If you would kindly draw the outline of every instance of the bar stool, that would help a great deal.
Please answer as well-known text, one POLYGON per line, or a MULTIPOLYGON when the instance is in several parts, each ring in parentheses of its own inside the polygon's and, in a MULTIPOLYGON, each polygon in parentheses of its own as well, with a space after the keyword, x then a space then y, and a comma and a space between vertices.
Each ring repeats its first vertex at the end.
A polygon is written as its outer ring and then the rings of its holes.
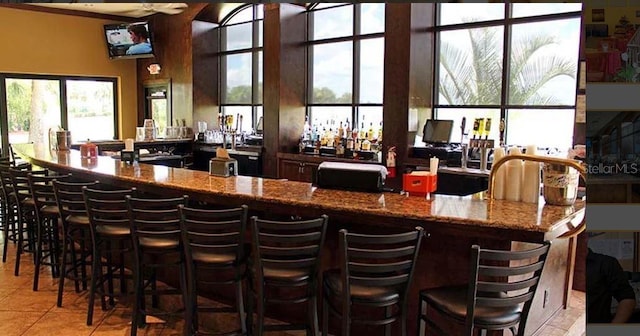
POLYGON ((8 247, 8 241, 17 242, 17 212, 16 201, 9 169, 13 167, 11 164, 6 164, 2 163, 0 166, 0 214, 2 223, 3 241, 3 249, 2 262, 5 263, 7 259, 8 247))
POLYGON ((82 282, 82 289, 86 291, 88 278, 87 273, 87 261, 91 256, 91 240, 89 220, 87 213, 82 190, 83 187, 92 187, 99 183, 98 181, 90 182, 66 182, 55 179, 53 182, 53 187, 62 225, 62 236, 63 242, 61 260, 61 267, 57 301, 57 306, 61 308, 65 281, 68 278, 74 281, 76 294, 80 292, 80 282, 82 282), (76 242, 80 248, 76 248, 76 242), (81 275, 77 274, 80 269, 81 275))
POLYGON ((288 330, 305 330, 308 335, 319 335, 317 307, 317 283, 321 252, 324 242, 328 220, 328 216, 322 214, 320 218, 287 222, 259 219, 255 216, 251 218, 253 235, 254 265, 255 280, 250 282, 255 288, 257 309, 256 336, 262 336, 264 331, 288 330), (304 324, 264 325, 265 309, 265 303, 290 304, 295 304, 307 302, 307 322, 304 324), (277 288, 304 289, 304 295, 292 295, 288 297, 269 297, 266 292, 270 287, 277 288))
POLYGON ((341 327, 343 336, 349 336, 351 324, 385 326, 385 335, 390 336, 392 323, 399 321, 402 336, 407 334, 406 320, 407 314, 407 297, 424 232, 423 227, 416 227, 413 231, 397 234, 375 235, 351 233, 344 229, 339 231, 339 247, 342 263, 341 269, 326 270, 323 274, 323 333, 328 334, 329 313, 340 317, 342 321, 341 327), (385 308, 385 317, 381 319, 374 319, 369 316, 356 317, 353 312, 355 307, 371 309, 385 308))
POLYGON ((60 240, 59 229, 60 214, 56 200, 53 184, 54 180, 64 181, 70 178, 72 174, 58 175, 49 175, 45 176, 28 173, 28 181, 35 207, 36 233, 35 268, 33 282, 33 290, 38 291, 40 268, 41 265, 47 265, 51 267, 52 277, 57 278, 60 274, 60 240))
MULTIPOLYGON (((145 315, 171 316, 182 315, 186 322, 188 295, 183 244, 181 236, 179 205, 186 205, 188 197, 156 199, 148 198, 134 198, 127 195, 126 200, 130 222, 134 254, 134 270, 135 298, 132 319, 131 336, 137 335, 137 328, 145 325, 145 315), (146 294, 150 294, 152 298, 152 308, 158 308, 158 295, 182 295, 183 308, 171 311, 162 311, 158 309, 147 309, 145 303, 146 294), (180 284, 180 289, 174 288, 158 289, 156 285, 156 275, 158 269, 171 269, 179 268, 178 276, 180 284), (145 285, 145 271, 149 271, 149 279, 145 285)), ((192 325, 185 324, 183 333, 187 335, 192 325)))
POLYGON ((471 246, 471 254, 469 284, 464 286, 449 286, 422 290, 419 295, 420 307, 418 318, 419 335, 424 335, 426 325, 441 335, 451 334, 451 332, 446 333, 432 321, 427 314, 429 306, 441 315, 451 318, 456 322, 464 325, 464 335, 473 335, 475 327, 480 330, 480 334, 484 335, 487 330, 500 330, 509 329, 513 335, 524 336, 528 315, 546 259, 550 246, 550 242, 546 242, 532 249, 516 251, 483 249, 476 245, 471 246))
POLYGON ((17 220, 15 232, 17 236, 17 242, 16 257, 14 275, 19 277, 19 272, 21 260, 21 255, 25 252, 33 253, 33 261, 36 261, 35 247, 36 243, 36 235, 37 227, 35 223, 35 204, 31 194, 31 191, 28 180, 28 174, 41 175, 49 175, 48 169, 33 171, 29 165, 27 169, 15 168, 10 168, 9 173, 11 177, 11 183, 17 211, 17 220))
POLYGON ((250 245, 245 244, 245 238, 248 208, 245 204, 238 208, 215 210, 205 210, 180 206, 182 239, 184 244, 189 294, 187 319, 186 323, 192 325, 191 335, 198 334, 198 312, 237 312, 239 316, 240 328, 224 335, 236 334, 247 335, 247 326, 244 306, 242 281, 247 278, 247 259, 250 253, 250 245), (213 286, 227 285, 234 285, 236 293, 236 307, 207 307, 196 303, 200 286, 213 286))
POLYGON ((118 271, 121 289, 120 295, 126 295, 126 273, 124 263, 125 255, 132 252, 130 222, 125 197, 135 195, 136 189, 103 190, 97 188, 101 184, 91 187, 81 187, 89 221, 90 234, 92 242, 92 273, 89 288, 89 298, 86 325, 92 325, 95 299, 96 293, 100 294, 102 310, 107 310, 105 296, 109 298, 109 304, 113 306, 115 302, 114 298, 115 294, 113 282, 116 270, 118 271), (114 256, 118 257, 120 263, 115 263, 114 256), (106 282, 109 289, 103 289, 106 282), (106 265, 106 272, 102 270, 106 265))

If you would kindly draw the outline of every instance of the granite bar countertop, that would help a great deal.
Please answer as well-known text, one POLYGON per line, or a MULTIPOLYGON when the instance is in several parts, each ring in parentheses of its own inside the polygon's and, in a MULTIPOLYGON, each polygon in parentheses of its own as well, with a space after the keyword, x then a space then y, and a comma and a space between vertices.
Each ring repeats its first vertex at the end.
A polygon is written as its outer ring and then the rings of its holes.
POLYGON ((536 240, 556 237, 570 230, 581 221, 584 215, 585 202, 579 199, 573 206, 557 206, 545 204, 542 198, 538 204, 497 200, 485 200, 482 194, 467 196, 433 195, 428 199, 421 197, 409 197, 395 193, 369 193, 315 188, 311 183, 243 176, 227 177, 210 176, 207 172, 145 164, 128 165, 118 159, 100 156, 94 162, 81 159, 79 151, 60 152, 50 151, 45 145, 17 144, 12 147, 24 159, 35 165, 82 176, 90 176, 99 180, 115 180, 148 187, 169 188, 186 194, 209 195, 213 198, 229 198, 250 204, 258 204, 267 208, 271 207, 300 208, 360 218, 375 218, 377 222, 391 221, 395 223, 429 226, 435 228, 452 226, 469 234, 475 231, 498 236, 507 232, 515 237, 535 235, 536 240))

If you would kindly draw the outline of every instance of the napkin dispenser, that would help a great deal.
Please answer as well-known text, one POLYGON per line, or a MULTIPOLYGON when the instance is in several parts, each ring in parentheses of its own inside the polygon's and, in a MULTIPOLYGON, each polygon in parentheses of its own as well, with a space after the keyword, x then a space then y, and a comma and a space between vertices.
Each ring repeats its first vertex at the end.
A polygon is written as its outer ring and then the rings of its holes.
POLYGON ((219 148, 216 151, 216 157, 211 159, 209 163, 209 174, 211 175, 223 177, 236 176, 238 171, 238 164, 237 160, 229 157, 227 149, 219 148))
POLYGON ((355 163, 331 162, 327 161, 319 164, 316 178, 317 186, 321 188, 336 189, 370 192, 382 192, 385 179, 387 175, 387 170, 385 166, 375 164, 355 163))

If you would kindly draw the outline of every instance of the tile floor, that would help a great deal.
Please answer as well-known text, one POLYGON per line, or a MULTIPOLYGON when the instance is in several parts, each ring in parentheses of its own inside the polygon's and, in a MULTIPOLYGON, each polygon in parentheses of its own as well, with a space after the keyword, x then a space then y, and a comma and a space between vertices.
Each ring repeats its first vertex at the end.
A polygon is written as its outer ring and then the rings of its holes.
MULTIPOLYGON (((16 277, 13 273, 15 262, 15 245, 10 243, 8 249, 8 258, 6 263, 0 263, 0 336, 36 336, 43 335, 86 336, 122 336, 130 334, 130 308, 124 304, 119 304, 112 310, 102 311, 98 299, 95 309, 93 326, 85 325, 86 318, 87 292, 75 293, 72 282, 66 283, 63 299, 63 307, 57 307, 56 303, 58 280, 52 278, 50 272, 46 271, 41 272, 39 291, 32 291, 32 285, 34 268, 30 254, 26 254, 27 258, 22 258, 20 276, 16 277)), ((574 297, 571 309, 563 311, 538 334, 548 336, 585 336, 584 293, 574 291, 574 297)), ((181 335, 182 323, 162 323, 162 321, 153 321, 161 323, 149 323, 146 328, 137 330, 139 336, 156 336, 181 335)), ((226 317, 207 322, 207 327, 228 330, 236 325, 236 318, 230 314, 226 317)), ((271 336, 304 335, 297 332, 283 333, 267 333, 271 336)))

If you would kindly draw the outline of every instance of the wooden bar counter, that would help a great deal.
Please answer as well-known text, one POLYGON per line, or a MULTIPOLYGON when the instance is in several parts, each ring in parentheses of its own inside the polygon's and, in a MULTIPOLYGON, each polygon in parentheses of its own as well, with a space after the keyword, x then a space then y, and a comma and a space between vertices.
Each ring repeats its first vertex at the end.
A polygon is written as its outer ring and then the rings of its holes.
MULTIPOLYGON (((187 194, 194 200, 224 205, 246 204, 253 210, 264 214, 289 215, 307 217, 328 214, 330 225, 322 262, 323 269, 338 266, 337 231, 343 228, 360 232, 378 233, 402 231, 421 225, 429 236, 424 242, 410 294, 409 335, 415 334, 417 306, 417 293, 420 289, 445 284, 466 284, 470 245, 475 244, 493 248, 512 249, 547 240, 552 241, 552 247, 532 309, 527 327, 527 335, 533 335, 550 318, 567 304, 567 294, 571 287, 573 271, 574 238, 560 237, 574 231, 584 218, 585 203, 579 200, 572 206, 559 206, 545 205, 543 199, 537 204, 482 199, 482 195, 462 196, 431 195, 431 199, 388 193, 370 193, 320 189, 308 183, 240 176, 226 178, 210 176, 207 172, 143 164, 130 165, 109 157, 100 157, 92 161, 82 160, 78 151, 52 152, 45 146, 29 144, 18 144, 12 146, 21 158, 35 165, 62 172, 69 172, 78 177, 126 187, 135 187, 140 190, 165 196, 187 194)), ((273 317, 285 319, 291 315, 273 317)))

